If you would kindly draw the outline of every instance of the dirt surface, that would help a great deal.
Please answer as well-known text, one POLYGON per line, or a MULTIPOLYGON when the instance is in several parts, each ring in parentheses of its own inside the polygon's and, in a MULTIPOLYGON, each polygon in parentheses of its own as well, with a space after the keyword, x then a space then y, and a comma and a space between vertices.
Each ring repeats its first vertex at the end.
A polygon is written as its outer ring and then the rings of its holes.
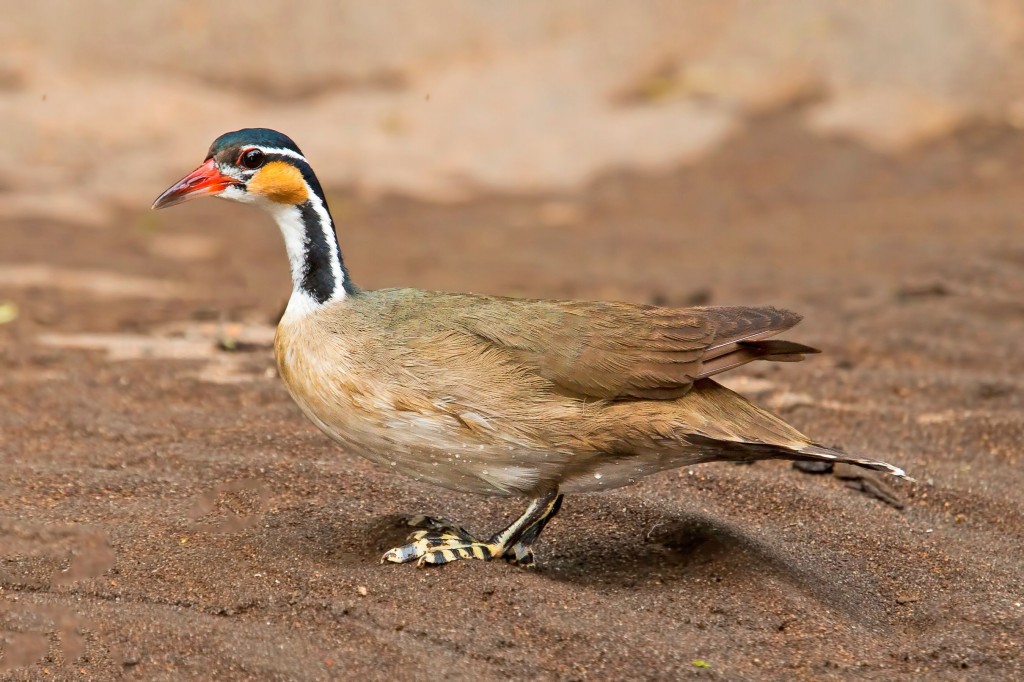
POLYGON ((331 197, 350 271, 363 287, 398 285, 522 295, 687 303, 771 303, 801 311, 806 319, 789 337, 827 350, 807 363, 750 368, 730 382, 820 440, 902 464, 919 484, 893 483, 904 510, 852 489, 861 482, 801 473, 782 462, 706 466, 656 475, 629 489, 569 498, 539 544, 539 571, 468 561, 430 570, 378 564, 379 556, 403 537, 399 518, 421 512, 454 517, 480 533, 493 532, 526 503, 458 495, 412 483, 333 446, 293 406, 274 370, 268 339, 288 292, 286 259, 276 230, 266 217, 239 206, 206 200, 154 215, 143 206, 106 228, 27 220, 0 225, 0 483, 0 675, 5 679, 332 679, 354 674, 372 678, 757 679, 1007 679, 1024 674, 1024 469, 1024 225, 1024 137, 1010 130, 976 130, 896 161, 805 136, 791 115, 770 116, 701 165, 663 177, 606 177, 579 196, 498 198, 445 207, 392 199, 360 203, 342 191, 331 197))

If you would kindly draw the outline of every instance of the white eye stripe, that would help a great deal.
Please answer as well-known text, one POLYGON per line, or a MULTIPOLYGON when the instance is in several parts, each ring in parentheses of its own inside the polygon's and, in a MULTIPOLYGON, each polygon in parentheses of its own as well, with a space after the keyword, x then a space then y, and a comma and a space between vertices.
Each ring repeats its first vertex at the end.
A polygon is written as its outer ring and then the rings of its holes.
POLYGON ((277 148, 258 146, 252 146, 247 149, 257 149, 269 155, 271 154, 285 156, 299 160, 308 163, 304 156, 293 150, 286 148, 277 148))

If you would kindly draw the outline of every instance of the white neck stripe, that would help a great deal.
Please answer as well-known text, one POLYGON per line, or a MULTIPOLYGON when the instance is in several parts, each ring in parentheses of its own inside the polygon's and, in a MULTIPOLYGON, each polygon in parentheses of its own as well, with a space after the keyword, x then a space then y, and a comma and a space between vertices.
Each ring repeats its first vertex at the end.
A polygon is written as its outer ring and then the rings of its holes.
POLYGON ((321 229, 326 243, 330 251, 330 265, 335 284, 330 300, 339 300, 345 297, 345 277, 341 267, 341 260, 338 242, 333 222, 324 202, 321 198, 308 184, 304 182, 311 204, 319 219, 321 229))
POLYGON ((293 286, 293 294, 292 298, 296 305, 295 313, 311 311, 326 303, 346 298, 345 274, 341 266, 341 257, 331 218, 322 199, 306 184, 310 204, 319 222, 329 253, 330 268, 334 283, 330 298, 322 304, 317 303, 309 293, 304 290, 302 286, 307 266, 307 251, 311 248, 306 230, 312 228, 303 219, 302 211, 296 205, 283 205, 267 201, 263 204, 269 208, 283 236, 289 260, 293 286))

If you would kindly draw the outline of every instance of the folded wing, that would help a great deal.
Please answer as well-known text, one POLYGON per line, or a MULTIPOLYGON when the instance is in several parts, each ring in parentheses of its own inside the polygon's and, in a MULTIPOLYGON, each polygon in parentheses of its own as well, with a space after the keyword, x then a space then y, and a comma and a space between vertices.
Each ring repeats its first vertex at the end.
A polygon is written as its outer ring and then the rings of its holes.
POLYGON ((636 399, 674 399, 686 394, 696 380, 757 360, 794 361, 818 350, 791 342, 765 339, 793 327, 801 318, 797 314, 771 307, 712 307, 676 309, 618 303, 541 301, 515 301, 514 315, 506 299, 488 299, 463 311, 458 322, 471 333, 506 352, 554 384, 561 391, 578 396, 609 400, 636 399))

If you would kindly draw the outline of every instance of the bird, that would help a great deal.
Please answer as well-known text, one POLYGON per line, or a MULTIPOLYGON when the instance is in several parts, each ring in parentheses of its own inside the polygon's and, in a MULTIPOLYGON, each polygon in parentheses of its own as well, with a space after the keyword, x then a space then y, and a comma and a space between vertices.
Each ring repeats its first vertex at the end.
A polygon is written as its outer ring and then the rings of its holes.
POLYGON ((774 307, 666 307, 618 302, 529 299, 399 288, 363 290, 352 281, 343 259, 327 198, 306 156, 291 138, 272 129, 248 128, 222 134, 213 142, 202 165, 158 196, 152 208, 165 208, 204 195, 255 205, 272 215, 284 237, 293 287, 275 335, 274 353, 279 374, 300 411, 333 441, 390 470, 455 491, 529 499, 526 511, 499 532, 481 538, 445 518, 420 515, 409 520, 414 531, 403 545, 388 550, 380 561, 434 566, 465 559, 501 559, 523 567, 535 567, 534 545, 567 494, 607 490, 631 484, 655 472, 707 462, 747 462, 770 459, 850 464, 908 479, 901 467, 856 456, 811 440, 786 422, 715 381, 713 376, 755 361, 798 361, 819 350, 796 342, 771 338, 797 325, 800 315, 774 307))

